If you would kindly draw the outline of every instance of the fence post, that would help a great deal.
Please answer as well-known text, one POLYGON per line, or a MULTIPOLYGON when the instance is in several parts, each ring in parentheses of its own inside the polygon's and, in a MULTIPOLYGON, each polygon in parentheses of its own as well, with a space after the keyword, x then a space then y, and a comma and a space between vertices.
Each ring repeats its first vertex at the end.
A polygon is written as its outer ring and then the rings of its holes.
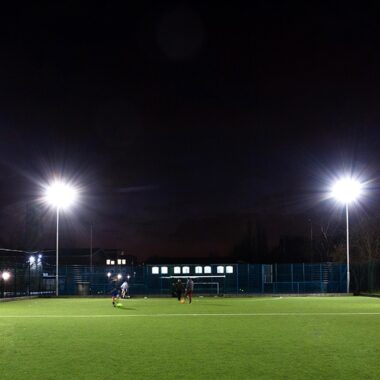
POLYGON ((239 264, 237 264, 236 267, 236 278, 237 276, 236 283, 236 294, 240 293, 239 292, 239 264))
POLYGON ((303 282, 305 282, 305 263, 301 264, 303 265, 303 282))
POLYGON ((293 270, 293 264, 291 264, 291 277, 292 289, 292 293, 294 290, 294 285, 293 270))

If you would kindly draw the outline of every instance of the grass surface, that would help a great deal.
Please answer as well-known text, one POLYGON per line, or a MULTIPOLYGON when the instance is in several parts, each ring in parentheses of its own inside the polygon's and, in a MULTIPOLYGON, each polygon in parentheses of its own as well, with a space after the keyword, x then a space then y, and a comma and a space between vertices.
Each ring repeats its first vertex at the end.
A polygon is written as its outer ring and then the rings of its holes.
POLYGON ((174 299, 135 299, 123 300, 123 308, 113 308, 109 299, 39 299, 0 303, 0 376, 2 380, 31 379, 254 379, 379 379, 380 370, 380 299, 360 297, 310 297, 274 298, 195 298, 192 304, 180 304, 174 299))

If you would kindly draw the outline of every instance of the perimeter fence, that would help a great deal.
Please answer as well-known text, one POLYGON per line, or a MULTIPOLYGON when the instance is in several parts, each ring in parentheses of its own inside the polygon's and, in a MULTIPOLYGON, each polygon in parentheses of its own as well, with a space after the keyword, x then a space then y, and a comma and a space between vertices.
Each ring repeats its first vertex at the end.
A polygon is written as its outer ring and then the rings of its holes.
MULTIPOLYGON (((206 265, 202 264, 119 266, 104 266, 94 267, 78 265, 64 266, 59 267, 59 295, 109 295, 114 288, 119 288, 122 282, 126 280, 129 284, 129 292, 131 296, 172 296, 175 291, 175 284, 180 280, 184 284, 189 276, 195 281, 195 294, 220 295, 279 294, 346 293, 346 264, 322 263, 320 264, 213 264, 206 265)), ((0 297, 35 296, 54 295, 56 288, 55 266, 44 266, 43 262, 29 264, 0 267, 0 273, 9 272, 9 279, 0 281, 0 297)), ((351 292, 380 289, 380 263, 372 263, 372 265, 351 267, 351 292)))

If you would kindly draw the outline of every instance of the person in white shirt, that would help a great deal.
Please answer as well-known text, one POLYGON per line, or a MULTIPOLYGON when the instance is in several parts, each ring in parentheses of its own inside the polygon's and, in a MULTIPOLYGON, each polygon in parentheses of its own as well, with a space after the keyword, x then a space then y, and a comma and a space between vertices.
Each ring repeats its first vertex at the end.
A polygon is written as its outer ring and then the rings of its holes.
POLYGON ((126 298, 126 296, 128 292, 128 288, 129 286, 127 281, 124 281, 120 287, 121 291, 121 294, 122 298, 126 298))

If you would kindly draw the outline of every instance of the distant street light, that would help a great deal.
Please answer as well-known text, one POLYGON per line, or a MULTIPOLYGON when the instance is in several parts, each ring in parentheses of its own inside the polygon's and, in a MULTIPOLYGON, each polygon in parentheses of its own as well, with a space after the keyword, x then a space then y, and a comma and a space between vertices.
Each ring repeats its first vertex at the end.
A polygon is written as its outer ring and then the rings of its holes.
POLYGON ((5 297, 6 293, 5 285, 6 281, 10 279, 11 275, 10 272, 6 271, 3 271, 0 277, 0 279, 2 279, 4 284, 3 286, 2 293, 2 297, 5 297))
POLYGON ((59 218, 60 210, 66 209, 75 202, 77 197, 77 193, 76 189, 69 185, 63 182, 56 181, 50 185, 46 188, 45 199, 47 203, 56 208, 56 296, 60 295, 59 294, 59 218))
POLYGON ((9 279, 11 276, 9 272, 5 271, 2 273, 2 279, 5 281, 9 280, 9 279))
POLYGON ((348 205, 354 202, 361 196, 362 192, 362 184, 358 181, 350 177, 346 177, 339 180, 334 184, 332 189, 331 196, 341 203, 345 204, 346 212, 346 239, 347 273, 347 293, 349 293, 350 285, 350 270, 349 247, 349 218, 348 205))

